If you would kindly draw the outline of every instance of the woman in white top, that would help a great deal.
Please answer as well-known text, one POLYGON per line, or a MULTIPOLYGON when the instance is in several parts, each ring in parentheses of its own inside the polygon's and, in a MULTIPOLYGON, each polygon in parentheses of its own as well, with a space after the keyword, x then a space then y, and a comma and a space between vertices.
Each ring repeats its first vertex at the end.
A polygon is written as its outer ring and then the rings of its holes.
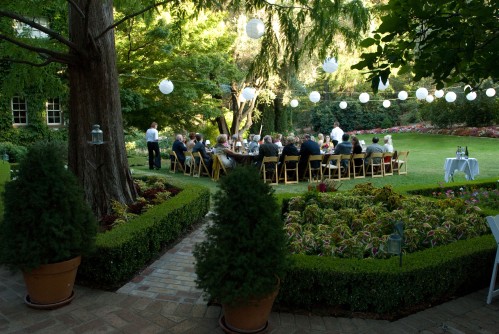
POLYGON ((220 159, 223 164, 226 168, 234 168, 236 164, 236 161, 232 158, 229 156, 236 155, 237 155, 237 153, 229 149, 227 141, 227 135, 223 134, 221 134, 216 139, 217 143, 214 148, 214 152, 220 159))
POLYGON ((393 142, 392 144, 392 139, 391 135, 385 135, 384 138, 384 144, 385 152, 393 153, 394 151, 393 142))

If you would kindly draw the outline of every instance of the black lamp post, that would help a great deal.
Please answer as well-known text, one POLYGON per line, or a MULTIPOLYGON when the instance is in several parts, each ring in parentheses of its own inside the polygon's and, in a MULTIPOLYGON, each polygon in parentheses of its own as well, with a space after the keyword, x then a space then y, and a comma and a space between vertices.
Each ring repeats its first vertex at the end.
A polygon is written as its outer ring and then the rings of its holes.
POLYGON ((403 244, 404 226, 403 222, 399 221, 394 224, 394 233, 389 236, 387 246, 388 252, 392 254, 399 255, 400 259, 399 265, 401 268, 402 264, 402 248, 403 244))

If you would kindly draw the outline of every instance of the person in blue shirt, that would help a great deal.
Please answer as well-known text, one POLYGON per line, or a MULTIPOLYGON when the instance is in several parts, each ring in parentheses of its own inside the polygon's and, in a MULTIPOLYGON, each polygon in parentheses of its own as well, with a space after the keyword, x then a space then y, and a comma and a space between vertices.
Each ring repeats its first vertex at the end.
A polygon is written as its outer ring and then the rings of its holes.
MULTIPOLYGON (((353 149, 353 145, 352 144, 349 140, 350 136, 348 134, 344 133, 342 136, 342 142, 335 146, 334 153, 334 155, 347 154, 351 154, 353 149)), ((346 170, 349 168, 349 159, 342 159, 341 162, 342 167, 346 170)))

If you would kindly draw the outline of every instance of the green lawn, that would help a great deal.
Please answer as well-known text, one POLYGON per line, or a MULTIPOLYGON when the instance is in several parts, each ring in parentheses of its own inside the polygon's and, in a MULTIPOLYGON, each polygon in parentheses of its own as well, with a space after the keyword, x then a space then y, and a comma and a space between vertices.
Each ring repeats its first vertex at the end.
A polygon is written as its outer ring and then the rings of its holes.
MULTIPOLYGON (((499 179, 499 139, 490 138, 466 137, 411 133, 402 133, 400 134, 392 134, 394 149, 401 151, 406 150, 410 151, 408 162, 408 174, 389 176, 382 178, 370 178, 344 181, 341 190, 349 189, 358 183, 370 182, 377 186, 382 186, 389 183, 395 188, 413 185, 438 185, 444 182, 444 167, 445 158, 454 156, 457 146, 468 146, 470 157, 478 159, 480 174, 476 177, 476 181, 494 178, 499 179)), ((195 178, 178 173, 174 174, 168 172, 169 160, 163 160, 163 168, 159 171, 150 171, 147 167, 147 156, 130 157, 131 169, 137 174, 159 174, 169 178, 174 178, 180 182, 201 184, 210 188, 212 192, 216 191, 216 183, 207 177, 195 178)), ((298 193, 306 190, 308 183, 304 182, 297 185, 275 185, 276 193, 298 193)), ((453 182, 467 182, 463 172, 456 172, 453 182)), ((359 139, 365 140, 368 145, 374 135, 359 135, 359 139)), ((379 135, 382 141, 383 135, 379 135)))

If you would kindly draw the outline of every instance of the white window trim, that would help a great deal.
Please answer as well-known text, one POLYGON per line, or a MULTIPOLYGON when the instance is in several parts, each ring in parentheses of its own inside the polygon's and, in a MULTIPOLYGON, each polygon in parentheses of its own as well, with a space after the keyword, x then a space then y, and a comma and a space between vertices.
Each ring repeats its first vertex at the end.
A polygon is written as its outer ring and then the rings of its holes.
POLYGON ((11 99, 11 108, 12 118, 12 122, 14 125, 23 126, 28 125, 29 120, 28 117, 28 109, 27 100, 18 96, 16 96, 11 99), (19 109, 14 110, 14 99, 16 98, 24 101, 25 108, 24 110, 26 113, 26 122, 24 123, 16 123, 15 120, 14 111, 21 111, 23 110, 19 109))
POLYGON ((48 99, 46 103, 46 119, 47 125, 62 125, 62 113, 60 101, 60 98, 51 98, 53 99, 48 99), (53 123, 49 122, 49 111, 58 111, 59 113, 59 122, 57 123, 53 123), (59 109, 49 109, 50 100, 52 100, 52 105, 55 104, 54 100, 58 100, 57 104, 58 104, 59 109))
MULTIPOLYGON (((30 38, 48 38, 49 36, 45 33, 23 22, 18 21, 14 19, 14 30, 15 28, 17 34, 20 35, 29 35, 30 38)), ((40 17, 41 18, 32 18, 33 21, 43 26, 44 27, 49 28, 48 19, 40 17)))

